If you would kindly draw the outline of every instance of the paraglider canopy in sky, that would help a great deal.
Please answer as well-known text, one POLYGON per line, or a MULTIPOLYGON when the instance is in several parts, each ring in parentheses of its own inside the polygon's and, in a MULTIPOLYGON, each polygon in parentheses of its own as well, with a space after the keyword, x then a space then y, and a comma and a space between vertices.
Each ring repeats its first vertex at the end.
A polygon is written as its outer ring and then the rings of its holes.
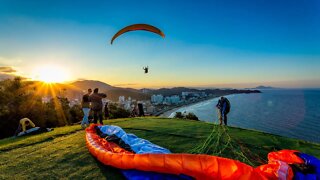
POLYGON ((164 38, 165 36, 163 32, 158 28, 151 25, 145 24, 132 24, 134 25, 130 25, 126 27, 125 27, 117 32, 112 38, 111 40, 111 44, 113 44, 113 41, 118 37, 123 34, 127 32, 141 30, 152 32, 161 36, 164 38))

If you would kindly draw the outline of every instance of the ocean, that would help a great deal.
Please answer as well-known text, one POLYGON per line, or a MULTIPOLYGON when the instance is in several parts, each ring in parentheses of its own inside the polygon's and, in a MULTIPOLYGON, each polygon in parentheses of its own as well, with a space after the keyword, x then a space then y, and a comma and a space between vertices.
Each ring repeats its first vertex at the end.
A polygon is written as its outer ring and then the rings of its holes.
MULTIPOLYGON (((313 90, 262 90, 262 93, 254 94, 235 94, 226 96, 229 100, 231 104, 231 110, 228 116, 228 125, 238 127, 257 130, 282 136, 300 139, 308 141, 320 143, 320 90, 313 90)), ((217 112, 215 106, 217 104, 218 98, 216 98, 195 104, 177 109, 168 116, 173 117, 176 112, 191 112, 198 116, 200 120, 210 122, 218 122, 217 112)))

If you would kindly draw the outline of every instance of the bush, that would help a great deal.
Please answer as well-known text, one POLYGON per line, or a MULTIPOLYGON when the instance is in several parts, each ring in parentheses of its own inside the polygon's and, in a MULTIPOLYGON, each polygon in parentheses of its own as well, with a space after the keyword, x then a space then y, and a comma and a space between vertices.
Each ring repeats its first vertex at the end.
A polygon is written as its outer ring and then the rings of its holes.
POLYGON ((176 112, 175 116, 174 117, 174 118, 183 119, 185 118, 182 114, 181 112, 176 112))
POLYGON ((130 117, 130 112, 124 109, 119 107, 115 104, 109 104, 108 106, 110 119, 122 118, 126 118, 130 117))
POLYGON ((83 113, 82 110, 81 105, 73 105, 75 106, 71 107, 69 112, 70 112, 71 119, 70 119, 72 123, 75 123, 81 121, 83 117, 83 113))
POLYGON ((197 116, 193 113, 188 113, 188 114, 184 116, 181 112, 176 112, 175 116, 173 117, 175 118, 182 119, 197 120, 198 121, 199 120, 197 116))
POLYGON ((197 120, 198 121, 199 120, 197 116, 196 115, 192 113, 188 113, 185 118, 188 119, 193 120, 197 120))

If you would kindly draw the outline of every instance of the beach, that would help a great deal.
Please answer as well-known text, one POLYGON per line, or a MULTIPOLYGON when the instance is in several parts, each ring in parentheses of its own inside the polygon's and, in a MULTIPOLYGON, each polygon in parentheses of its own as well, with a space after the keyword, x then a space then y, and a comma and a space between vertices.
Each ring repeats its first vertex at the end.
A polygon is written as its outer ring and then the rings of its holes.
POLYGON ((196 104, 201 103, 212 100, 213 99, 219 98, 221 96, 212 96, 209 98, 200 100, 196 102, 187 103, 177 107, 173 107, 160 114, 159 117, 168 117, 173 113, 179 110, 180 109, 191 106, 196 104))

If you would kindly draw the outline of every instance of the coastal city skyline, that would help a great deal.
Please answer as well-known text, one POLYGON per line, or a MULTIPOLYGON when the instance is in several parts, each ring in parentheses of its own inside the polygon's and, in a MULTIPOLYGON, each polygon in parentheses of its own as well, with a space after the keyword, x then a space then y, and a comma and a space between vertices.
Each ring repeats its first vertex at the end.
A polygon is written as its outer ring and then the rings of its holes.
POLYGON ((76 2, 61 1, 47 2, 37 1, 19 2, 2 0, 0 8, 0 76, 1 80, 16 75, 36 80, 69 82, 81 79, 99 80, 114 86, 138 88, 154 88, 183 86, 187 87, 248 88, 261 85, 285 88, 320 88, 320 74, 318 70, 320 66, 320 26, 318 22, 320 15, 320 2, 313 0, 307 2, 295 1, 286 2, 270 1, 214 1, 202 2, 180 1, 164 1, 157 5, 147 1, 128 1, 120 2, 112 1, 76 2), (148 32, 134 32, 123 35, 110 45, 111 37, 120 29, 133 23, 149 23, 161 29, 166 36, 164 39, 148 32), (144 75, 142 67, 149 66, 151 71, 144 75))

